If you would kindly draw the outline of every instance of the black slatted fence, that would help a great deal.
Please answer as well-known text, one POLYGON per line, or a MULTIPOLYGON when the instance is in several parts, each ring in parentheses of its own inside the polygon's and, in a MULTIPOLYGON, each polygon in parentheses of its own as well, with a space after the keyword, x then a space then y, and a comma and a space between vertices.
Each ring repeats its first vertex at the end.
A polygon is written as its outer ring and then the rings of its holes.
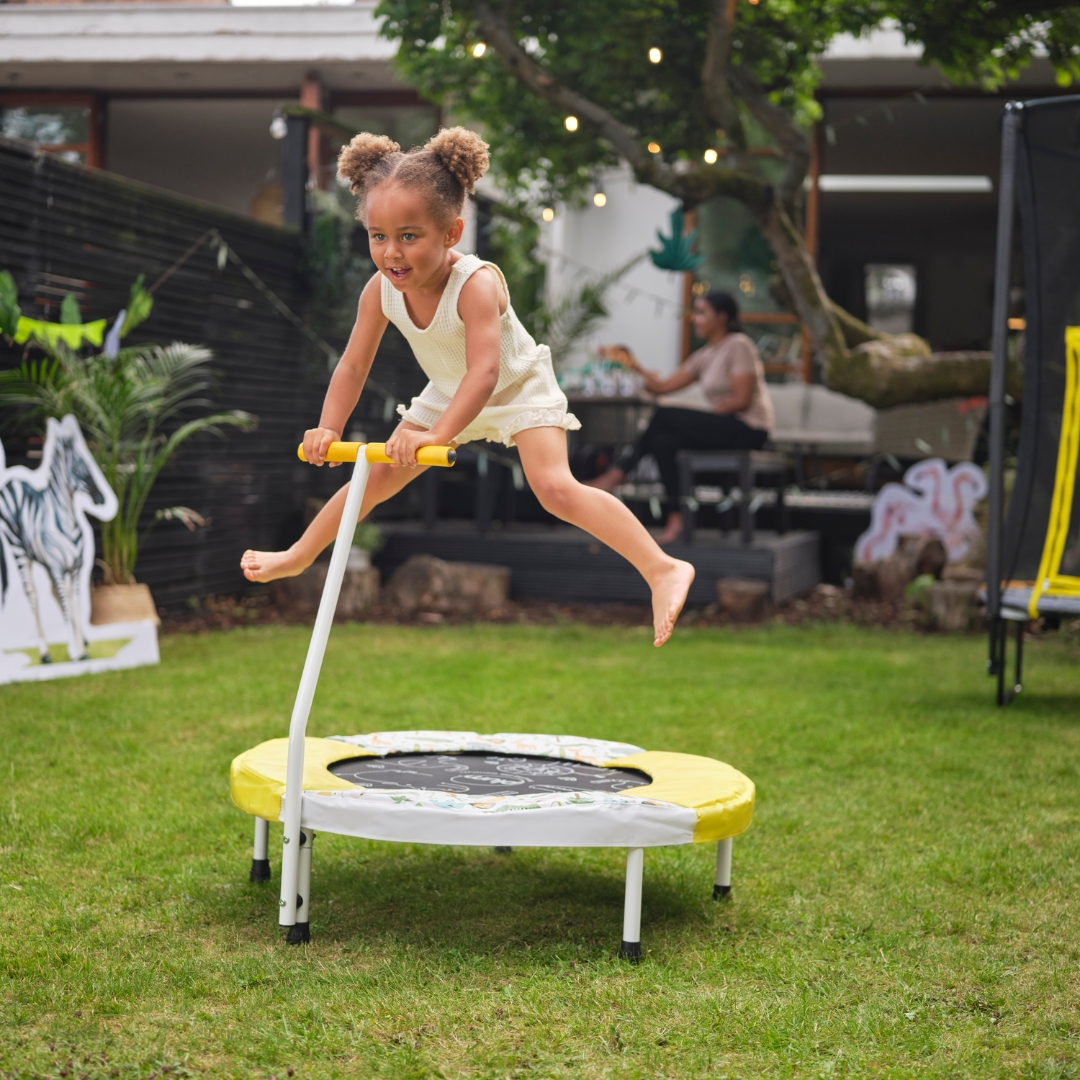
MULTIPOLYGON (((135 573, 152 588, 158 604, 176 608, 192 596, 239 593, 247 586, 237 564, 244 547, 277 548, 292 542, 300 533, 305 495, 326 493, 341 479, 298 463, 294 450, 305 428, 316 423, 327 378, 326 360, 230 261, 219 267, 217 252, 205 243, 156 290, 153 315, 125 341, 192 342, 211 348, 218 382, 213 397, 217 409, 241 408, 258 416, 260 428, 251 434, 232 430, 224 441, 208 436, 196 438, 159 480, 149 510, 172 505, 188 505, 211 520, 209 527, 192 532, 172 521, 158 525, 145 546, 135 573)), ((293 312, 305 313, 306 293, 301 239, 295 231, 265 225, 220 209, 41 154, 25 143, 0 138, 0 268, 14 273, 24 315, 58 321, 61 297, 72 291, 79 300, 84 320, 113 317, 125 305, 130 285, 141 272, 150 286, 210 229, 216 228, 228 245, 293 312)), ((389 340, 376 363, 375 375, 390 387, 410 382, 401 342, 389 340)), ((357 415, 371 435, 384 434, 382 402, 364 400, 357 415)), ((0 366, 18 363, 23 350, 8 348, 0 354, 0 366)), ((8 445, 9 464, 25 457, 26 443, 8 445)))

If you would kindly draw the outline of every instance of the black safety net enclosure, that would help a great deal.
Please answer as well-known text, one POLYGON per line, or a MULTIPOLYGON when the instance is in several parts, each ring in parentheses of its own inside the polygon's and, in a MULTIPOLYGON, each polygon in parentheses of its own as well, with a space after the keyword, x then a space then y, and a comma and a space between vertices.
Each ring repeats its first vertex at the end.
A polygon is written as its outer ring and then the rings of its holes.
MULTIPOLYGON (((991 387, 991 506, 987 591, 991 630, 991 672, 999 676, 999 700, 1005 700, 1005 620, 1017 622, 1017 649, 1021 649, 1023 624, 1030 619, 1080 613, 1080 486, 1075 482, 1080 452, 1080 95, 1009 104, 1004 118, 994 321, 994 365, 991 387), (1015 477, 1007 513, 1003 513, 1005 371, 1008 347, 1010 266, 1015 210, 1018 206, 1023 252, 1025 324, 1022 418, 1015 477)), ((1014 690, 1019 688, 1019 654, 1014 690)))

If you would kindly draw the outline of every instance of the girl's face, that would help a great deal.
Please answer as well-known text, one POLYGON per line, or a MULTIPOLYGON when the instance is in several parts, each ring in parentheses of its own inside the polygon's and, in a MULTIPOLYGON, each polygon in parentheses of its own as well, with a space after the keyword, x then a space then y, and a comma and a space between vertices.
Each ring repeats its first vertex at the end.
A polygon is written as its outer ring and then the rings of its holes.
POLYGON ((698 298, 694 300, 691 319, 695 332, 700 339, 709 340, 715 335, 727 331, 728 319, 726 313, 717 313, 705 298, 698 298))
POLYGON ((435 221, 422 191, 388 181, 374 189, 367 197, 366 206, 371 256, 378 270, 387 277, 398 290, 404 292, 441 285, 450 249, 460 240, 464 223, 459 217, 448 228, 435 221))

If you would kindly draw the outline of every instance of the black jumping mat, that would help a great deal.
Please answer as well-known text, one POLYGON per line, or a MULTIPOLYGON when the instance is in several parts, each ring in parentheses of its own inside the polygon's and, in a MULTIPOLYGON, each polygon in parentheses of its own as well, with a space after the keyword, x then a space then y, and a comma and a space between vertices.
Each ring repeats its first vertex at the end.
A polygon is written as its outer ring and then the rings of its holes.
POLYGON ((590 790, 614 793, 651 783, 651 778, 639 770, 601 767, 569 760, 535 756, 514 756, 475 752, 457 754, 417 753, 353 758, 329 764, 329 771, 340 778, 367 788, 444 791, 477 796, 533 794, 590 790))

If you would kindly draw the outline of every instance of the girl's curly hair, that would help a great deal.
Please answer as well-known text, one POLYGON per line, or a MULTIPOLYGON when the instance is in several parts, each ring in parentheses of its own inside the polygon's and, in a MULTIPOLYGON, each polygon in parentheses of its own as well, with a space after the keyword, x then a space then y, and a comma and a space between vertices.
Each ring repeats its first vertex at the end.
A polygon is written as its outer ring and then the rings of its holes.
POLYGON ((375 188, 390 180, 409 186, 425 188, 429 193, 429 205, 437 221, 448 224, 462 214, 466 195, 471 193, 489 166, 488 145, 475 133, 462 127, 442 129, 422 147, 402 152, 399 144, 386 136, 364 132, 355 136, 339 155, 338 176, 349 183, 350 191, 358 197, 357 218, 366 225, 366 198, 375 188))

